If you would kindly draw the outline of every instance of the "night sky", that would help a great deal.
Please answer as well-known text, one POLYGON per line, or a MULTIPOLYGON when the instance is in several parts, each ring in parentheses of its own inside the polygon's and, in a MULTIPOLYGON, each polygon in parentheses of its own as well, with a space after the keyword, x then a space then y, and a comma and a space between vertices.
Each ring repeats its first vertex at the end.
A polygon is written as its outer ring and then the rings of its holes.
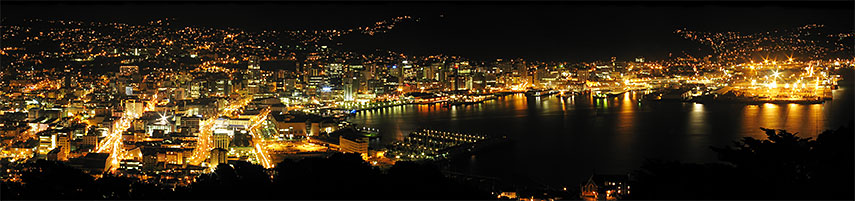
POLYGON ((370 24, 383 19, 406 15, 422 18, 421 22, 404 24, 387 33, 373 36, 350 36, 342 39, 344 49, 359 51, 386 49, 412 55, 451 54, 475 59, 518 58, 537 60, 587 61, 617 57, 624 60, 640 56, 650 58, 663 58, 672 52, 678 54, 682 51, 695 51, 700 47, 693 42, 682 39, 672 32, 683 27, 691 30, 757 32, 791 28, 813 23, 824 24, 829 32, 852 32, 855 25, 855 3, 851 1, 821 2, 712 2, 547 2, 525 3, 497 2, 330 2, 319 3, 275 2, 232 3, 224 2, 189 2, 177 3, 155 2, 100 2, 78 3, 50 2, 29 3, 2 1, 2 17, 6 20, 17 20, 23 18, 62 19, 109 22, 142 23, 155 19, 176 18, 176 24, 212 27, 236 27, 251 30, 273 29, 280 30, 327 28, 346 28, 370 24))

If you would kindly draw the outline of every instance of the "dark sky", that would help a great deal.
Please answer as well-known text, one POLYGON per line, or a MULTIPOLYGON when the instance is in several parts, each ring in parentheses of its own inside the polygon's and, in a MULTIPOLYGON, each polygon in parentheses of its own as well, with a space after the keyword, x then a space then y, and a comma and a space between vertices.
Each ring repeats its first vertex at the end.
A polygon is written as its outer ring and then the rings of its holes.
POLYGON ((2 17, 11 20, 22 18, 65 19, 92 21, 138 23, 168 17, 177 18, 177 24, 217 27, 237 27, 252 30, 273 29, 328 28, 344 28, 369 24, 382 19, 405 15, 423 18, 421 22, 402 25, 390 32, 372 37, 357 36, 345 38, 343 48, 355 50, 389 49, 404 53, 420 55, 444 53, 479 59, 507 58, 516 57, 541 60, 587 61, 615 56, 622 60, 638 56, 660 58, 672 52, 697 50, 698 46, 693 42, 680 39, 673 31, 684 27, 694 30, 756 32, 797 27, 811 23, 825 24, 828 30, 834 32, 852 32, 855 21, 855 3, 851 1, 821 2, 638 2, 544 2, 526 3, 504 2, 338 2, 312 3, 276 2, 231 3, 227 2, 187 2, 177 3, 155 2, 100 2, 78 3, 48 2, 30 3, 2 1, 2 17))

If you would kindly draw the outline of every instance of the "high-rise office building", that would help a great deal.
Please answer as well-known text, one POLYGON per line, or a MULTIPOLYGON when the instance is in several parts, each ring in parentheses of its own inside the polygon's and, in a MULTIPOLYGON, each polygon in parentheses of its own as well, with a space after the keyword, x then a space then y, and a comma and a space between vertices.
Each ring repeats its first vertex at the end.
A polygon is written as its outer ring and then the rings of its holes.
POLYGON ((345 79, 344 79, 343 83, 344 93, 344 97, 343 97, 345 101, 353 101, 359 89, 359 79, 355 77, 349 77, 345 79))
POLYGON ((260 60, 255 57, 250 57, 248 61, 248 70, 245 78, 246 88, 246 92, 249 94, 255 94, 259 92, 259 89, 262 82, 262 77, 260 64, 260 60))
POLYGON ((215 148, 211 150, 210 156, 209 163, 211 166, 215 166, 219 164, 227 163, 227 155, 228 151, 226 149, 220 148, 215 148))
POLYGON ((226 134, 219 133, 215 133, 213 136, 213 141, 214 145, 213 147, 217 148, 228 149, 230 141, 230 137, 226 134))

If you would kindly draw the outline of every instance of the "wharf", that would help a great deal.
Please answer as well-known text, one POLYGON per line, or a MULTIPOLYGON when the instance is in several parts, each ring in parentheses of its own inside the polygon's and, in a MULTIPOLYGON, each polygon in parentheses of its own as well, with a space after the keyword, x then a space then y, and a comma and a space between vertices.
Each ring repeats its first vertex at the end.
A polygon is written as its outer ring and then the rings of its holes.
POLYGON ((508 142, 507 136, 497 137, 489 137, 485 135, 476 135, 423 129, 413 132, 402 141, 394 143, 390 149, 391 157, 401 160, 439 160, 449 158, 458 155, 470 153, 478 151, 484 148, 499 144, 504 142, 508 142))

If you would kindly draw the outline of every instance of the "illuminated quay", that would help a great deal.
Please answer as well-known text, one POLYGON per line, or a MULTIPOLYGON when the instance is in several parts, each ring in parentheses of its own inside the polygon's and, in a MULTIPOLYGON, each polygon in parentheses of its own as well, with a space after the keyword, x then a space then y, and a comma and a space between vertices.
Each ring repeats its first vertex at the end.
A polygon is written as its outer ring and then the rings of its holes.
POLYGON ((839 64, 820 62, 795 62, 791 59, 783 62, 765 60, 764 62, 742 64, 735 67, 735 73, 737 78, 732 80, 728 85, 733 88, 724 88, 724 90, 732 89, 737 96, 751 102, 775 102, 816 103, 831 99, 832 95, 831 91, 837 88, 837 83, 841 76, 832 73, 835 68, 840 68, 839 64))
POLYGON ((496 138, 483 135, 467 134, 426 129, 423 129, 410 133, 403 141, 394 143, 392 149, 386 154, 390 157, 402 160, 436 160, 454 156, 463 153, 468 153, 487 146, 507 140, 506 136, 496 138))

